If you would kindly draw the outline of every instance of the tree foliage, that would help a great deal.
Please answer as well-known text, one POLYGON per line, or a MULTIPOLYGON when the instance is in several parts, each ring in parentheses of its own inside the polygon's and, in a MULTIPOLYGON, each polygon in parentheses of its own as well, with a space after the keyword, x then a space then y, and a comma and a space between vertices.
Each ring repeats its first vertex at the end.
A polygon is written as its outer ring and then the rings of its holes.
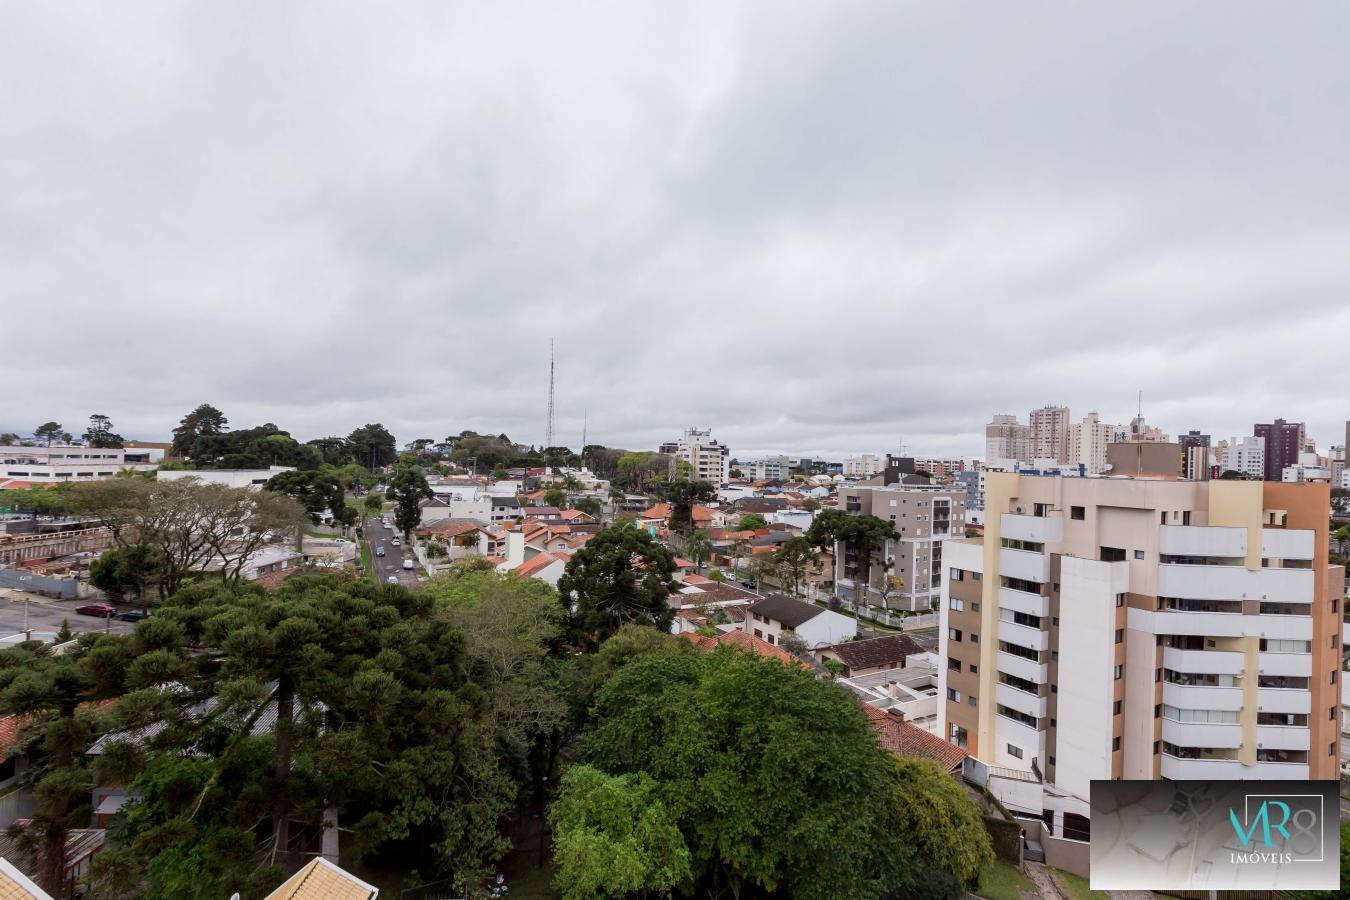
POLYGON ((113 423, 108 416, 100 414, 92 414, 90 418, 89 425, 83 436, 86 445, 95 448, 123 448, 123 437, 113 431, 113 423))
POLYGON ((762 515, 751 513, 742 515, 737 526, 738 530, 747 531, 762 529, 767 527, 767 522, 762 515))
POLYGON ((39 440, 45 440, 48 447, 54 442, 60 439, 64 432, 63 427, 60 423, 53 421, 48 421, 35 428, 33 433, 35 438, 39 440))
POLYGON ((388 485, 387 498, 394 503, 394 523, 406 541, 411 533, 421 522, 421 502, 432 497, 433 493, 420 467, 413 462, 400 462, 388 485))
POLYGON ((587 765, 573 766, 563 777, 560 795, 551 808, 550 817, 554 827, 554 855, 559 868, 555 880, 564 900, 626 897, 636 893, 667 892, 691 880, 690 853, 671 813, 659 797, 655 781, 642 772, 613 777, 587 765))
POLYGON ((675 567, 673 555, 646 532, 628 523, 619 523, 601 530, 569 559, 557 587, 568 614, 569 639, 579 647, 596 647, 626 623, 635 622, 668 631, 674 615, 666 599, 678 587, 673 578, 675 567))
POLYGON ((303 471, 297 470, 277 473, 264 484, 264 490, 293 498, 304 510, 312 523, 317 524, 323 521, 323 514, 329 511, 335 524, 345 527, 356 523, 357 511, 347 506, 343 487, 335 476, 319 470, 303 471))
POLYGON ((394 437, 383 425, 376 423, 363 426, 352 431, 346 439, 349 450, 347 461, 353 461, 372 469, 392 464, 397 458, 397 444, 394 437))
POLYGON ((841 690, 773 660, 724 648, 708 654, 648 652, 625 664, 601 689, 595 702, 598 720, 578 744, 578 760, 613 776, 646 773, 656 784, 652 795, 668 808, 690 851, 693 876, 701 892, 719 890, 735 895, 761 891, 799 898, 875 898, 908 885, 915 856, 899 831, 900 792, 892 757, 880 747, 855 702, 841 690))
POLYGON ((228 420, 220 410, 209 404, 201 404, 183 418, 178 427, 173 430, 172 455, 201 464, 211 464, 224 450, 224 436, 228 429, 228 420))
POLYGON ((145 607, 150 592, 157 589, 165 574, 166 562, 163 552, 155 547, 142 544, 112 548, 104 552, 90 564, 90 584, 103 591, 115 602, 128 602, 145 607))

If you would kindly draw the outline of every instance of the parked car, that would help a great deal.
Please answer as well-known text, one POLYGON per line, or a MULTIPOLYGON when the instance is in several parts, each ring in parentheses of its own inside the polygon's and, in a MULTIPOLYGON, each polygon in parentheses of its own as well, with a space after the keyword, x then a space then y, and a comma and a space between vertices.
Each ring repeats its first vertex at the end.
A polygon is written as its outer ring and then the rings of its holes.
POLYGON ((399 537, 394 537, 391 541, 393 546, 401 546, 401 541, 399 537))
POLYGON ((115 607, 105 603, 94 603, 80 606, 75 609, 76 614, 104 618, 108 618, 113 616, 117 613, 115 607))
POLYGON ((402 568, 405 570, 412 570, 414 567, 412 560, 404 559, 402 563, 402 568))
POLYGON ((381 546, 377 547, 376 554, 379 557, 384 557, 386 554, 385 548, 381 545, 381 546))
POLYGON ((398 584, 399 582, 397 576, 393 575, 387 576, 387 583, 394 584, 398 584))
POLYGON ((133 623, 141 621, 151 616, 152 612, 150 610, 132 609, 115 616, 118 620, 133 623))

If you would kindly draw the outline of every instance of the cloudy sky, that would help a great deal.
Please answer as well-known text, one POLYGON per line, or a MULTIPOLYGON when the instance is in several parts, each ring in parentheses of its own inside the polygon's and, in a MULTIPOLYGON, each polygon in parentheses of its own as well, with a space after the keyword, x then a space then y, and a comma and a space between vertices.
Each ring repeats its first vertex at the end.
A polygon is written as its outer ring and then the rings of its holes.
POLYGON ((557 433, 578 446, 587 409, 591 442, 650 447, 690 425, 710 426, 737 451, 981 453, 987 417, 1055 402, 1125 421, 1143 389, 1148 419, 1172 432, 1249 433, 1253 421, 1305 420, 1323 448, 1343 436, 1350 313, 1350 5, 1343 3, 962 4, 949 2, 695 3, 39 3, 0 2, 0 430, 28 431, 51 418, 77 433, 89 412, 110 414, 123 435, 161 439, 196 403, 213 402, 240 428, 272 420, 304 440, 381 420, 403 441, 475 429, 543 442, 550 338, 557 342, 557 433))

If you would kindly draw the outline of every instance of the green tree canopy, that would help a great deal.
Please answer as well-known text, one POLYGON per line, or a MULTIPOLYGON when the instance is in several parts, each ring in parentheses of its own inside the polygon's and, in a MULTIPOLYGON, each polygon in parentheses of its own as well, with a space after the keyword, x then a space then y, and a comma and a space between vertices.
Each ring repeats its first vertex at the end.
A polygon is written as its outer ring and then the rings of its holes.
POLYGON ((92 414, 90 418, 89 426, 82 437, 88 446, 96 448, 122 448, 124 439, 113 431, 113 423, 108 416, 100 414, 92 414))
POLYGON ((172 455, 198 463, 210 465, 224 450, 224 436, 228 430, 228 420, 221 411, 209 404, 201 404, 182 419, 178 427, 173 430, 172 455))
POLYGON ((412 531, 421 523, 421 502, 432 497, 433 493, 420 467, 410 462, 400 462, 388 485, 387 498, 395 504, 394 513, 394 524, 407 540, 412 531))
POLYGON ((61 438, 64 431, 63 427, 60 423, 53 421, 49 421, 40 425, 34 429, 34 437, 40 440, 45 440, 49 448, 53 442, 61 438))
POLYGON ((163 552, 153 546, 137 544, 124 547, 114 547, 102 553, 90 566, 90 583, 107 594, 114 602, 129 602, 145 607, 150 592, 157 589, 165 574, 166 564, 163 552))
POLYGON ((376 423, 363 426, 352 431, 347 439, 351 460, 372 469, 391 464, 397 459, 397 445, 394 437, 383 425, 376 423))
POLYGON ((742 515, 738 523, 738 530, 746 531, 761 529, 767 527, 767 522, 762 515, 751 513, 742 515))
POLYGON ((678 586, 673 579, 675 568, 673 555, 646 532, 628 523, 619 523, 601 530, 570 558, 558 584, 561 599, 568 611, 568 638, 578 646, 594 648, 626 623, 635 622, 668 631, 674 615, 666 599, 678 586))
POLYGON ((691 880, 690 853, 673 817, 658 795, 656 782, 642 772, 613 777, 589 766, 582 765, 571 767, 563 777, 560 795, 551 807, 550 818, 554 827, 554 855, 559 868, 555 880, 564 900, 591 898, 620 898, 640 894, 669 892, 691 880))
POLYGON ((892 756, 880 747, 854 699, 836 687, 775 661, 725 648, 706 654, 648 652, 625 664, 601 689, 594 703, 598 720, 578 744, 578 760, 613 776, 645 773, 657 783, 652 795, 670 811, 690 851, 693 876, 700 889, 731 893, 767 892, 800 898, 871 900, 908 885, 915 867, 915 854, 902 835, 899 808, 903 802, 892 756))

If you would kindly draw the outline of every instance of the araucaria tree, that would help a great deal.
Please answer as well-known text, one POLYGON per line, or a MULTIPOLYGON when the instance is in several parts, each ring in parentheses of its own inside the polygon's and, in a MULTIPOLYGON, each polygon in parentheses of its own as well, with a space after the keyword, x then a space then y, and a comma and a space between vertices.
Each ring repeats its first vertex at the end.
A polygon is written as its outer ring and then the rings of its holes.
POLYGON ((866 592, 870 581, 872 561, 878 552, 883 552, 888 541, 897 537, 892 522, 870 515, 854 516, 836 508, 819 513, 804 536, 812 545, 822 549, 832 549, 836 543, 842 545, 846 571, 852 568, 854 584, 854 610, 860 613, 866 602, 866 592), (851 558, 852 566, 847 565, 851 558))
POLYGON ((96 448, 121 448, 123 444, 123 438, 112 430, 114 426, 109 416, 94 413, 90 418, 89 426, 83 437, 88 446, 96 448))
POLYGON ((578 647, 593 648, 617 631, 623 625, 631 622, 650 625, 668 632, 674 615, 666 599, 679 586, 673 579, 675 568, 673 554, 644 531, 627 522, 619 522, 600 531, 570 558, 558 583, 560 598, 567 610, 569 639, 578 647))
POLYGON ((431 498, 433 494, 420 467, 413 462, 403 461, 398 466, 389 483, 386 497, 395 504, 394 513, 394 523, 406 541, 412 531, 421 523, 421 511, 420 504, 423 500, 431 498))

